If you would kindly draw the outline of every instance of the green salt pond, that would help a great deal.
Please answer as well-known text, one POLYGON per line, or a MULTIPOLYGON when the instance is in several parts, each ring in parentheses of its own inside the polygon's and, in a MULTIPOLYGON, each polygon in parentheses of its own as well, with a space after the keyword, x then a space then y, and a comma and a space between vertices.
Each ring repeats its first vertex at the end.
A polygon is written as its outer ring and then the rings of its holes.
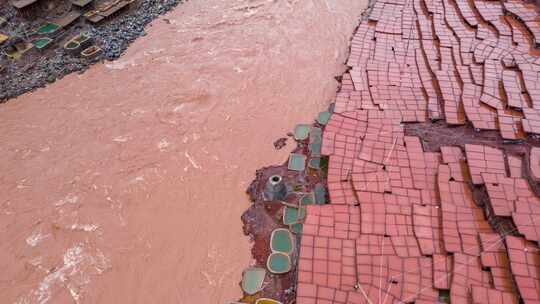
POLYGON ((297 140, 303 140, 307 139, 311 128, 311 126, 306 124, 299 124, 295 127, 294 134, 294 138, 297 140))
POLYGON ((303 224, 299 223, 294 223, 296 224, 289 225, 289 229, 292 233, 296 234, 300 234, 302 232, 303 224))
POLYGON ((310 161, 308 163, 308 167, 314 169, 320 169, 320 160, 322 160, 318 157, 317 157, 310 159, 310 161))
POLYGON ((313 128, 310 132, 309 139, 309 143, 308 148, 312 157, 319 157, 321 154, 322 134, 322 129, 318 128, 313 128))
POLYGON ((37 33, 40 34, 48 34, 56 31, 59 27, 57 24, 51 23, 46 23, 37 29, 37 33))
POLYGON ((46 46, 52 42, 52 39, 48 38, 40 38, 35 40, 31 43, 38 49, 42 49, 46 47, 46 46))
POLYGON ((288 254, 292 252, 293 248, 293 243, 292 236, 291 232, 287 229, 282 228, 278 228, 273 231, 271 235, 270 246, 272 252, 280 252, 288 254))
POLYGON ((252 295, 258 292, 262 289, 262 285, 266 275, 266 270, 262 268, 254 267, 250 267, 245 270, 243 274, 242 284, 242 288, 247 294, 252 295))
POLYGON ((314 195, 311 191, 310 193, 305 194, 301 197, 299 201, 300 205, 309 205, 313 204, 315 200, 314 195))
POLYGON ((283 217, 283 222, 285 225, 289 225, 297 223, 301 221, 305 218, 305 208, 301 207, 300 209, 292 207, 287 206, 284 208, 283 217))
POLYGON ((65 45, 66 50, 67 49, 75 49, 79 47, 80 45, 80 44, 74 41, 71 41, 69 42, 65 45))
POLYGON ((318 123, 322 125, 326 125, 328 122, 330 118, 331 114, 329 111, 323 111, 325 112, 320 112, 316 120, 317 120, 318 123))
POLYGON ((270 272, 277 274, 282 274, 287 272, 290 271, 291 267, 291 261, 289 255, 279 252, 275 252, 269 255, 267 262, 267 268, 268 268, 270 272))
POLYGON ((311 156, 316 157, 320 157, 321 155, 321 144, 320 142, 318 143, 310 143, 308 146, 308 148, 310 152, 311 156))
POLYGON ((317 184, 314 189, 315 197, 315 203, 319 205, 326 204, 326 191, 325 187, 321 184, 317 184))
POLYGON ((310 137, 309 140, 310 143, 320 143, 322 140, 322 129, 318 128, 319 127, 315 127, 311 129, 309 137, 310 137))
POLYGON ((289 170, 300 171, 306 170, 305 169, 306 155, 295 153, 291 153, 289 158, 288 167, 289 170))

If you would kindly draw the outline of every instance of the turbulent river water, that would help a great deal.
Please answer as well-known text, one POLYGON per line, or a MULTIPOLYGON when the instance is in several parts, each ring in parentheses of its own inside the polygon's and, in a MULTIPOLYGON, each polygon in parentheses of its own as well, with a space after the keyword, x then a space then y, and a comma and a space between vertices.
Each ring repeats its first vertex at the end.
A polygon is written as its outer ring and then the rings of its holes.
POLYGON ((249 240, 242 234, 240 216, 249 204, 245 191, 257 168, 285 161, 292 144, 279 151, 274 150, 272 142, 292 129, 296 123, 308 122, 333 99, 337 84, 333 77, 343 73, 350 37, 366 4, 365 0, 209 0, 187 2, 152 23, 147 29, 148 35, 136 41, 120 60, 95 65, 83 74, 72 74, 49 86, 0 105, 0 297, 2 303, 223 303, 241 297, 239 282, 243 268, 251 264, 249 240))

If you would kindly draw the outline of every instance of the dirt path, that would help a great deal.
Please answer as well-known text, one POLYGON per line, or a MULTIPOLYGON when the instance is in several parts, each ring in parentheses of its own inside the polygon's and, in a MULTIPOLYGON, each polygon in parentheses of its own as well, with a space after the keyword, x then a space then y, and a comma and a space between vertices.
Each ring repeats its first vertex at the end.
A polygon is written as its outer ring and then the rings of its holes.
POLYGON ((257 167, 284 161, 292 145, 275 152, 272 142, 293 128, 296 123, 311 120, 334 95, 336 86, 333 76, 342 74, 349 39, 366 2, 350 0, 336 1, 190 1, 153 23, 146 36, 137 41, 119 61, 94 66, 83 75, 72 75, 46 88, 0 105, 0 194, 0 298, 9 303, 222 303, 240 296, 239 282, 241 270, 250 263, 248 240, 242 234, 240 216, 249 204, 244 192, 257 167))

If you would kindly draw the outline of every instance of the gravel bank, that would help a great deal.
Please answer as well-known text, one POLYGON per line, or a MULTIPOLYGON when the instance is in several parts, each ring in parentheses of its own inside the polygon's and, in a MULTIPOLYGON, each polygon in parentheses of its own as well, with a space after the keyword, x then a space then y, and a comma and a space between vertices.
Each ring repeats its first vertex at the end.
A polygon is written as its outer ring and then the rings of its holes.
MULTIPOLYGON (((92 60, 74 57, 66 53, 61 47, 57 47, 52 55, 38 58, 25 66, 8 66, 0 75, 0 103, 5 102, 10 99, 55 81, 72 72, 82 72, 92 64, 101 60, 114 60, 120 57, 127 48, 129 44, 139 37, 146 35, 144 27, 157 17, 169 11, 186 0, 143 0, 136 3, 137 7, 111 20, 96 26, 88 25, 87 30, 103 50, 102 55, 92 60)), ((3 15, 13 17, 14 12, 7 10, 3 15)))

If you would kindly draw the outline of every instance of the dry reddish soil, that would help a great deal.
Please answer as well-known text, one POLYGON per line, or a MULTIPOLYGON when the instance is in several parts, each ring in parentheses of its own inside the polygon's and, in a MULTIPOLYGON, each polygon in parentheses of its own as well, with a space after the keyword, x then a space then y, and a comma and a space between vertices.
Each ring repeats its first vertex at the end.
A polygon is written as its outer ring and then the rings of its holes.
POLYGON ((204 2, 190 1, 152 23, 146 36, 136 41, 120 60, 96 65, 82 75, 73 74, 45 88, 0 105, 0 191, 2 195, 0 202, 0 298, 7 303, 218 303, 241 298, 238 282, 244 269, 251 261, 248 239, 243 234, 239 218, 250 202, 243 192, 253 178, 254 168, 285 161, 292 145, 276 151, 271 143, 293 128, 296 123, 311 120, 334 96, 337 85, 334 77, 343 73, 350 37, 367 2, 350 0, 336 1, 226 1, 213 0, 204 2))

